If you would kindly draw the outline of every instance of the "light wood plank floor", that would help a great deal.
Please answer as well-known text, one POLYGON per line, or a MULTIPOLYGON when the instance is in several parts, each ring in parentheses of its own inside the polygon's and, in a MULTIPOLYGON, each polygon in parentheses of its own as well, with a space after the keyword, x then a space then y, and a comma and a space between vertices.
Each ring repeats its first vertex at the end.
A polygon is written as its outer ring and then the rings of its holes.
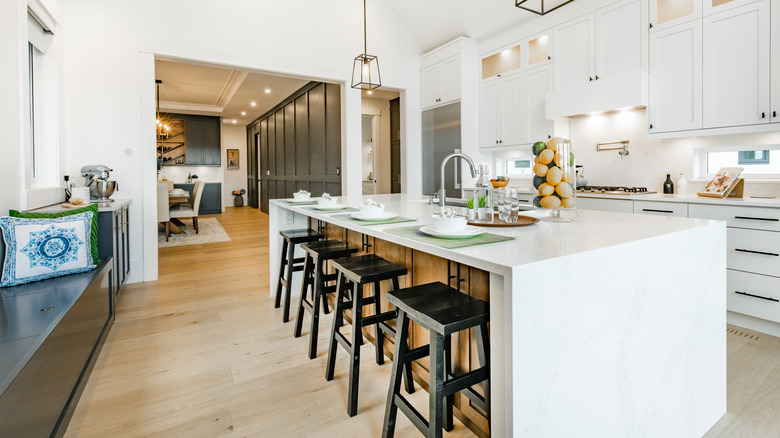
MULTIPOLYGON (((363 437, 380 435, 391 363, 379 366, 372 361, 373 347, 365 344, 361 369, 359 415, 350 419, 345 410, 347 385, 345 353, 340 349, 334 382, 324 381, 326 338, 330 330, 330 315, 321 320, 319 357, 311 361, 306 358, 307 337, 292 338, 292 323, 282 324, 280 310, 274 308, 269 292, 267 216, 251 208, 230 208, 218 218, 233 241, 160 250, 160 279, 155 282, 127 285, 118 302, 117 317, 67 431, 66 437, 144 436, 221 437, 267 436, 292 437, 363 437)), ((780 339, 730 326, 728 332, 728 412, 705 437, 780 437, 780 339)), ((403 415, 399 413, 398 436, 420 436, 403 415)), ((426 415, 427 393, 419 389, 410 399, 426 415)), ((446 436, 473 436, 456 420, 456 430, 446 436)))

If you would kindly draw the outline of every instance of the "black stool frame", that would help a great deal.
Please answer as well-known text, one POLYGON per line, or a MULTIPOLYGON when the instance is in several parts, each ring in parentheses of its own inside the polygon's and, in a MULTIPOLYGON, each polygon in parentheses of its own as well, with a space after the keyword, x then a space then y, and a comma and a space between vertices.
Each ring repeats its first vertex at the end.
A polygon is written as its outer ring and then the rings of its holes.
POLYGON ((289 322, 289 314, 291 298, 291 292, 290 288, 292 284, 293 273, 303 271, 304 265, 305 257, 298 258, 294 258, 295 248, 296 244, 315 241, 323 238, 323 234, 309 229, 301 229, 297 230, 286 230, 280 231, 283 241, 280 260, 280 267, 274 305, 275 309, 281 307, 282 292, 284 287, 284 305, 282 318, 284 323, 289 322))

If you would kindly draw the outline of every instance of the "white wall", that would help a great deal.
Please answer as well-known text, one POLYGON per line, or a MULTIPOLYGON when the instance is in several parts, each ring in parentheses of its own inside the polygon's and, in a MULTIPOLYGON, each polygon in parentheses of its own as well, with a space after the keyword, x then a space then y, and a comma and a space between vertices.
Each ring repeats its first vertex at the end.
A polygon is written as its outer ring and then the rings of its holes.
MULTIPOLYGON (((342 83, 342 120, 345 193, 360 192, 359 158, 360 142, 360 92, 349 88, 353 58, 362 51, 362 8, 348 0, 283 2, 267 0, 248 2, 236 0, 217 2, 198 0, 111 2, 96 0, 70 0, 63 5, 66 48, 65 89, 65 145, 68 155, 66 167, 72 173, 85 163, 103 163, 114 168, 113 177, 121 183, 119 196, 132 198, 131 223, 142 224, 144 239, 133 240, 131 248, 131 281, 156 280, 157 247, 150 237, 156 230, 154 184, 156 177, 153 130, 154 110, 153 54, 342 83)), ((368 13, 369 51, 379 56, 382 63, 383 85, 406 91, 405 126, 406 167, 415 168, 420 153, 419 108, 419 47, 393 13, 381 2, 374 2, 368 13)))
MULTIPOLYGON (((667 173, 672 174, 672 180, 676 181, 680 173, 685 173, 688 180, 692 181, 694 177, 694 152, 696 148, 708 147, 780 144, 780 132, 711 136, 652 141, 647 139, 646 128, 646 111, 632 111, 622 113, 576 119, 570 120, 570 133, 577 164, 584 165, 585 175, 589 185, 645 186, 660 193, 667 173), (628 148, 630 154, 621 160, 616 150, 596 152, 596 143, 616 141, 627 139, 631 141, 628 148)), ((780 183, 748 181, 745 188, 747 195, 780 195, 780 183)), ((693 181, 689 187, 689 194, 702 189, 706 181, 693 181)))
MULTIPOLYGON (((247 133, 246 126, 223 125, 222 132, 222 168, 224 176, 224 181, 222 186, 223 198, 223 211, 225 206, 234 206, 234 196, 231 194, 233 190, 247 189, 247 133), (227 149, 239 149, 239 169, 227 169, 227 149)), ((244 195, 244 200, 246 204, 246 195, 244 195)))

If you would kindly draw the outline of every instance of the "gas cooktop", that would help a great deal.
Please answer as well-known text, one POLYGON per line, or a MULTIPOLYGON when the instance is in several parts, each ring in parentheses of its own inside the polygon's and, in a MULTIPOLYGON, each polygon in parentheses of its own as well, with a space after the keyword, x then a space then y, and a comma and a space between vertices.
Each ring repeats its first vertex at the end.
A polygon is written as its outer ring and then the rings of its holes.
POLYGON ((650 191, 645 187, 634 187, 612 186, 583 186, 581 187, 577 187, 577 193, 586 193, 610 195, 616 195, 629 196, 656 193, 655 191, 650 191))

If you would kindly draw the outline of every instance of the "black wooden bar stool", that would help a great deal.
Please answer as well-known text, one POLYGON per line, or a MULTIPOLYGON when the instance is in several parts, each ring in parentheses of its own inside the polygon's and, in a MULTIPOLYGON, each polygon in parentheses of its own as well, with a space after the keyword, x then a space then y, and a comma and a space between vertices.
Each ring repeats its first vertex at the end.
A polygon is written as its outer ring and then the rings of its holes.
MULTIPOLYGON (((363 343, 362 328, 375 324, 376 354, 376 364, 384 364, 383 342, 385 333, 395 338, 395 330, 386 323, 397 317, 397 310, 381 312, 380 297, 380 282, 386 280, 390 282, 390 290, 399 290, 399 277, 407 274, 406 268, 372 254, 339 259, 332 262, 337 278, 337 293, 335 303, 335 313, 330 337, 326 373, 326 380, 331 381, 334 377, 334 371, 338 344, 342 345, 350 355, 347 413, 353 417, 357 412, 360 359, 360 347, 363 343), (351 341, 340 331, 344 318, 344 312, 352 309, 352 332, 351 341), (363 306, 374 304, 374 314, 370 316, 363 316, 363 306), (373 284, 370 297, 363 297, 365 284, 373 284), (351 300, 346 294, 351 290, 351 300)), ((414 389, 411 372, 411 363, 406 369, 406 390, 411 393, 414 389)))
POLYGON ((297 229, 280 231, 283 241, 280 260, 280 265, 279 278, 277 286, 274 307, 279 308, 281 304, 282 292, 282 288, 284 288, 284 297, 283 320, 285 323, 289 321, 289 314, 291 294, 291 289, 293 273, 304 270, 305 257, 294 258, 295 246, 302 243, 313 242, 323 238, 323 234, 310 229, 297 229))
POLYGON ((436 282, 386 293, 387 298, 398 310, 397 330, 392 371, 383 427, 383 437, 394 437, 397 409, 401 410, 426 437, 442 437, 442 429, 453 430, 452 406, 455 393, 461 391, 479 407, 489 414, 489 341, 488 337, 489 307, 487 302, 466 295, 440 282, 436 282), (429 400, 429 422, 400 394, 401 369, 411 362, 430 355, 429 400), (458 376, 452 375, 450 357, 450 334, 471 328, 475 329, 476 339, 480 368, 458 376), (409 319, 430 331, 430 345, 408 350, 409 319), (486 396, 481 396, 470 387, 482 382, 486 396))
POLYGON ((303 274, 303 279, 297 315, 295 323, 294 336, 300 338, 303 324, 304 312, 309 312, 312 316, 309 347, 309 358, 314 359, 317 354, 317 345, 320 305, 322 305, 324 312, 328 314, 327 295, 336 291, 336 284, 328 284, 336 280, 336 274, 325 274, 323 264, 327 261, 347 257, 356 252, 357 248, 339 240, 324 240, 301 244, 301 248, 306 252, 303 274), (307 298, 310 288, 312 292, 311 300, 307 298))

